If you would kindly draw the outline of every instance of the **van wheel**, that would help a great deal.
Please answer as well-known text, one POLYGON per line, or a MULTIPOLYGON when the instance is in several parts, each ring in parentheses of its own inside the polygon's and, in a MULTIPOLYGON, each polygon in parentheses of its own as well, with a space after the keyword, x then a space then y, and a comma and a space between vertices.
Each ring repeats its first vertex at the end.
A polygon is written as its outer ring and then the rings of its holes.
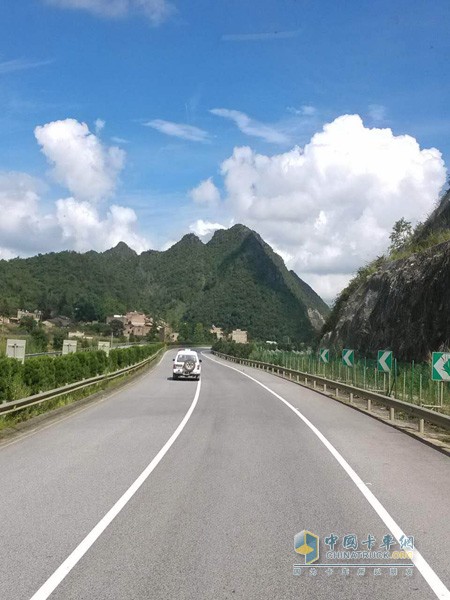
POLYGON ((178 380, 178 375, 173 374, 175 375, 173 375, 173 380, 178 380))

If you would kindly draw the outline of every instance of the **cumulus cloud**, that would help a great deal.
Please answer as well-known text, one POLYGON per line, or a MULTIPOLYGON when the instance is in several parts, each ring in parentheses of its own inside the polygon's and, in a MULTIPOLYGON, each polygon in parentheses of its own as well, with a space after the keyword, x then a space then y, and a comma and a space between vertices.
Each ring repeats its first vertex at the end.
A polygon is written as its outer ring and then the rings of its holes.
POLYGON ((131 208, 112 205, 108 210, 105 218, 101 218, 96 207, 87 202, 80 202, 72 198, 58 200, 56 204, 56 220, 61 229, 63 243, 78 251, 85 251, 90 249, 101 250, 115 246, 122 240, 138 252, 142 252, 148 248, 148 241, 133 231, 137 221, 136 213, 131 208))
POLYGON ((46 0, 47 3, 61 8, 77 9, 86 11, 92 14, 107 18, 122 18, 134 13, 144 15, 154 25, 158 25, 165 21, 174 14, 175 10, 174 5, 166 0, 46 0))
POLYGON ((88 126, 73 119, 66 119, 49 123, 35 128, 35 136, 44 154, 53 168, 52 173, 56 181, 67 188, 76 197, 83 200, 97 201, 112 195, 115 189, 118 175, 124 166, 125 154, 123 150, 115 146, 107 147, 102 144, 98 137, 90 132, 88 126))
POLYGON ((288 265, 328 299, 334 296, 348 280, 352 273, 363 264, 387 249, 392 224, 402 216, 414 223, 424 218, 433 208, 446 177, 446 171, 440 152, 433 148, 423 150, 412 136, 395 136, 390 129, 366 128, 358 115, 344 115, 327 124, 302 148, 296 147, 287 152, 270 156, 257 153, 248 147, 235 148, 233 154, 220 165, 226 196, 224 206, 236 221, 245 223, 260 232, 266 240, 291 257, 288 265))
POLYGON ((44 248, 49 235, 53 233, 54 220, 49 216, 40 211, 40 193, 45 190, 44 184, 39 180, 25 173, 17 172, 0 172, 0 213, 2 217, 0 221, 0 236, 1 258, 8 258, 24 253, 39 252, 44 248))
POLYGON ((209 140, 209 133, 197 127, 191 125, 158 119, 150 121, 143 124, 164 134, 192 141, 205 142, 209 140))
POLYGON ((203 205, 215 206, 219 203, 220 199, 220 192, 213 182, 211 177, 203 181, 196 187, 194 189, 190 190, 189 195, 194 202, 198 204, 203 205))
POLYGON ((234 122, 241 131, 247 135, 261 138, 270 143, 283 144, 289 143, 289 137, 275 128, 260 122, 251 118, 245 113, 235 110, 231 110, 223 108, 215 108, 210 110, 211 114, 228 119, 234 122))
POLYGON ((191 232, 202 238, 207 238, 211 237, 214 232, 220 229, 225 229, 228 227, 220 223, 216 223, 205 221, 200 219, 190 225, 189 228, 191 232))
POLYGON ((72 119, 50 123, 36 128, 35 135, 45 155, 53 166, 52 175, 60 183, 73 193, 73 197, 58 200, 53 204, 44 200, 43 196, 47 189, 43 182, 24 173, 12 172, 0 172, 0 257, 25 256, 48 251, 55 251, 67 248, 82 251, 93 249, 102 251, 123 241, 139 252, 149 247, 148 241, 139 234, 136 213, 130 208, 114 205, 100 209, 95 202, 114 193, 117 176, 123 165, 125 154, 119 148, 103 146, 95 135, 91 134, 87 126, 72 119))
POLYGON ((86 201, 81 201, 71 198, 57 200, 54 206, 43 203, 42 196, 47 187, 39 180, 24 173, 14 172, 0 172, 0 211, 3 216, 0 222, 0 259, 8 259, 14 256, 25 256, 33 254, 70 248, 79 251, 96 250, 101 251, 116 245, 119 241, 123 241, 140 253, 149 247, 149 242, 137 233, 137 216, 132 209, 115 205, 108 208, 103 217, 97 207, 86 201))

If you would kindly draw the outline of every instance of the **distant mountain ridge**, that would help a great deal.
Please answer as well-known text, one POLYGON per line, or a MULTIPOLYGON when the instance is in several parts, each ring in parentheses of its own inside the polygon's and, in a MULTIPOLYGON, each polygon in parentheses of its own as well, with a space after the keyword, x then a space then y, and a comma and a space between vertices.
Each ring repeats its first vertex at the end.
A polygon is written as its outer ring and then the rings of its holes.
POLYGON ((79 320, 101 320, 107 315, 133 309, 155 314, 175 324, 186 320, 191 323, 200 322, 207 326, 212 324, 229 329, 237 327, 248 330, 252 338, 310 342, 314 338, 330 309, 316 293, 294 273, 286 268, 283 261, 257 233, 242 225, 236 225, 227 230, 218 230, 206 245, 195 234, 188 234, 166 251, 149 250, 139 255, 122 242, 103 253, 92 251, 82 254, 70 251, 40 255, 31 258, 0 261, 0 308, 38 308, 46 314, 63 314, 79 320))

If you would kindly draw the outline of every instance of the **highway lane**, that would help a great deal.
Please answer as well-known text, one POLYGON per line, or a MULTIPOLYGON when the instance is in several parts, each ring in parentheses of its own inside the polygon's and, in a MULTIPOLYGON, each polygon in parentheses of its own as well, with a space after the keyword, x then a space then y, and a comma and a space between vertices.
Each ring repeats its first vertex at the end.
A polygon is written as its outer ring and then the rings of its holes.
MULTIPOLYGON (((184 430, 147 480, 52 594, 57 599, 94 598, 296 598, 308 594, 315 598, 360 598, 370 594, 376 598, 437 598, 420 574, 391 576, 326 574, 292 576, 292 565, 304 559, 293 552, 293 535, 305 528, 319 535, 357 533, 360 540, 371 533, 380 541, 388 529, 332 455, 305 424, 277 398, 237 371, 205 359, 199 401, 184 430)), ((1 567, 0 599, 29 599, 127 489, 165 443, 190 407, 197 383, 168 381, 171 355, 166 355, 161 365, 132 386, 111 398, 32 436, 0 450, 1 504, 3 563, 1 567)), ((414 536, 426 560, 448 587, 450 580, 446 543, 449 535, 448 504, 450 493, 448 458, 393 429, 318 394, 257 370, 242 368, 300 409, 326 436, 368 485, 405 532, 414 536)))

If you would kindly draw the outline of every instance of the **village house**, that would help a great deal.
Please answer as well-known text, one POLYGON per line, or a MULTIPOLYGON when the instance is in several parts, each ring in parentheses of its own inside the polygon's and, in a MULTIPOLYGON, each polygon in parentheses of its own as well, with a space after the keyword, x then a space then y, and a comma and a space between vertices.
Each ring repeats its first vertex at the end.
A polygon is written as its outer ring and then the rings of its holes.
POLYGON ((248 335, 246 330, 244 330, 236 329, 231 332, 231 340, 237 343, 241 343, 244 344, 248 343, 248 335))

